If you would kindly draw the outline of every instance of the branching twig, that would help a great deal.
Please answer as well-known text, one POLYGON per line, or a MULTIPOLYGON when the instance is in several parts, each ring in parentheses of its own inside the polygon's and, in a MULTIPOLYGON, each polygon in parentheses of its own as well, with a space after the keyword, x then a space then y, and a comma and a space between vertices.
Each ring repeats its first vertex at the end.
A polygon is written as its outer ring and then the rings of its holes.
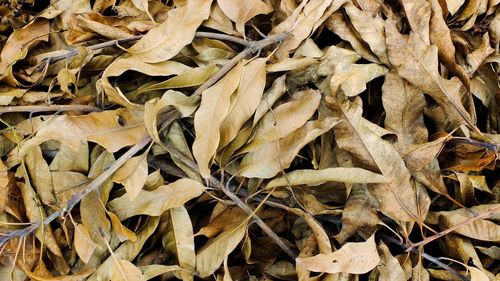
MULTIPOLYGON (((251 216, 259 226, 268 236, 274 240, 274 241, 290 258, 295 259, 296 255, 278 236, 261 218, 257 216, 253 210, 237 196, 231 191, 226 188, 219 180, 212 176, 210 179, 210 182, 219 188, 227 196, 241 209, 251 216)), ((176 158, 184 164, 194 171, 199 172, 198 165, 175 148, 172 144, 168 143, 164 143, 160 145, 162 145, 172 156, 176 158)))
POLYGON ((17 237, 23 238, 37 230, 40 226, 49 224, 61 215, 70 211, 82 200, 84 196, 92 191, 96 190, 117 170, 130 158, 147 145, 152 139, 148 136, 147 136, 133 146, 119 158, 112 165, 93 180, 81 191, 73 195, 68 201, 65 207, 56 211, 46 218, 41 222, 35 222, 31 225, 25 228, 7 233, 0 237, 0 247, 6 243, 11 239, 17 237))
POLYGON ((490 209, 486 212, 479 214, 464 221, 443 231, 431 236, 427 237, 421 241, 417 243, 409 243, 409 245, 407 251, 410 251, 417 247, 425 245, 454 231, 462 227, 472 223, 477 220, 480 219, 487 218, 495 214, 500 213, 500 207, 490 209))
MULTIPOLYGON (((453 268, 447 265, 442 262, 437 258, 430 255, 426 253, 420 253, 424 259, 425 259, 431 262, 448 271, 459 278, 464 281, 470 281, 470 279, 464 276, 457 271, 453 268)), ((392 243, 400 246, 406 250, 406 251, 410 251, 419 254, 419 250, 412 248, 411 249, 405 246, 404 244, 397 240, 391 237, 384 234, 380 234, 381 237, 385 240, 392 243)))
POLYGON ((71 111, 79 111, 88 112, 101 111, 101 109, 97 107, 85 105, 79 105, 76 104, 72 105, 41 105, 19 106, 0 106, 0 113, 19 112, 40 112, 71 111))
MULTIPOLYGON (((245 46, 250 47, 255 42, 245 40, 241 38, 234 36, 224 34, 208 32, 196 32, 195 37, 216 39, 221 40, 233 42, 245 46)), ((108 41, 88 46, 86 48, 90 50, 98 50, 109 47, 115 46, 119 44, 140 40, 144 35, 137 35, 129 37, 113 40, 108 41)), ((76 48, 67 51, 61 54, 45 58, 45 60, 49 60, 51 63, 70 58, 75 56, 79 53, 76 48)))
POLYGON ((199 87, 193 94, 194 96, 200 95, 203 91, 207 89, 214 84, 220 79, 236 65, 243 59, 271 45, 282 41, 290 36, 288 33, 279 33, 281 34, 272 35, 267 37, 263 39, 252 43, 244 50, 234 57, 228 62, 214 75, 199 87))

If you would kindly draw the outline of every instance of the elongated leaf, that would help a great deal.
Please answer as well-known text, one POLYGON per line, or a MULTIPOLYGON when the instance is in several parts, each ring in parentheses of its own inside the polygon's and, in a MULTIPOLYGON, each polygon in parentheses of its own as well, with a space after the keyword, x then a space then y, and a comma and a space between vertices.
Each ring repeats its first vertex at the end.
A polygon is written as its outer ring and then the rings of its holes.
POLYGON ((270 143, 281 138, 303 126, 306 122, 315 112, 319 104, 321 97, 319 91, 311 90, 307 90, 294 94, 294 100, 278 106, 263 117, 257 126, 254 138, 251 143, 244 148, 244 151, 250 151, 262 144, 270 143))
POLYGON ((212 0, 189 0, 185 5, 170 11, 166 21, 151 30, 142 38, 128 50, 135 57, 141 61, 151 63, 155 63, 165 61, 171 58, 181 51, 182 48, 193 40, 196 31, 203 21, 209 17, 212 0), (182 24, 182 28, 178 27, 182 24))
MULTIPOLYGON (((188 212, 184 206, 169 209, 169 226, 168 230, 164 235, 162 239, 162 243, 167 252, 168 252, 176 257, 180 267, 192 271, 195 269, 195 263, 196 259, 194 237, 192 224, 188 212)), ((193 276, 187 272, 181 274, 184 281, 193 280, 193 276)))
POLYGON ((404 38, 397 30, 393 22, 388 20, 385 25, 387 47, 389 59, 391 63, 396 69, 399 75, 407 80, 425 93, 433 97, 446 113, 450 121, 460 124, 468 124, 474 127, 470 114, 465 109, 461 101, 460 92, 460 85, 455 79, 447 80, 441 77, 438 72, 437 48, 433 45, 426 45, 417 34, 411 31, 408 39, 404 38))
POLYGON ((262 58, 251 61, 243 67, 241 75, 241 80, 239 84, 234 103, 231 110, 220 125, 220 133, 221 137, 219 147, 223 147, 235 138, 243 125, 253 114, 260 102, 264 90, 266 79, 266 70, 265 66, 267 59, 262 58))
POLYGON ((201 175, 206 178, 210 176, 210 164, 211 158, 215 155, 220 139, 220 131, 219 127, 222 123, 230 110, 230 97, 236 89, 239 83, 242 71, 242 65, 241 63, 233 69, 223 78, 213 86, 203 92, 200 107, 196 112, 194 119, 194 123, 196 138, 193 144, 193 154, 199 166, 201 175))
POLYGON ((318 185, 330 181, 335 181, 349 183, 387 183, 388 181, 384 176, 370 171, 359 168, 343 168, 340 167, 336 168, 331 168, 320 170, 296 170, 289 173, 285 177, 281 177, 274 179, 267 184, 266 188, 271 188, 281 186, 306 184, 307 185, 318 185))
POLYGON ((198 251, 196 257, 196 269, 199 273, 200 277, 204 278, 209 276, 218 269, 225 259, 237 246, 243 238, 245 234, 247 226, 246 222, 245 222, 225 231, 216 237, 208 241, 207 244, 198 251))
POLYGON ((205 189, 205 187, 198 182, 190 179, 184 178, 167 185, 162 186, 152 191, 142 190, 134 200, 130 201, 128 196, 123 196, 113 200, 108 203, 109 209, 117 215, 121 221, 132 216, 143 214, 151 216, 158 216, 169 209, 181 206, 188 201, 196 197, 200 196, 205 189))
POLYGON ((100 112, 95 112, 87 115, 73 116, 64 115, 47 121, 34 137, 26 142, 22 147, 20 153, 22 155, 27 152, 30 148, 49 140, 57 140, 69 146, 75 151, 79 149, 82 140, 95 142, 102 146, 111 152, 115 152, 124 147, 138 142, 144 137, 146 132, 142 118, 143 112, 137 110, 120 109, 100 112))
POLYGON ((387 56, 387 49, 384 38, 384 22, 382 18, 378 16, 374 16, 368 11, 359 10, 354 4, 350 3, 343 6, 349 18, 351 23, 360 36, 369 46, 372 52, 377 56, 381 63, 389 66, 389 60, 387 56))
POLYGON ((333 127, 340 121, 336 118, 324 118, 326 119, 315 121, 310 121, 300 128, 289 134, 280 140, 268 143, 260 146, 255 150, 247 154, 243 159, 240 165, 239 170, 240 175, 251 178, 255 177, 260 178, 270 178, 278 174, 281 170, 289 167, 291 163, 302 147, 333 127))

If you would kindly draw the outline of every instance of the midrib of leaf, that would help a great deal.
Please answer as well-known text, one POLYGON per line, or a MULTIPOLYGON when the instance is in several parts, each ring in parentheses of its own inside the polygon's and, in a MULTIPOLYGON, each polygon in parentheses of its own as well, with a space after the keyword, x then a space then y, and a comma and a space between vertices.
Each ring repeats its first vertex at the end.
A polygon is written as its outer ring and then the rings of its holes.
POLYGON ((213 242, 204 249, 199 252, 196 256, 202 255, 203 253, 211 248, 215 245, 221 240, 225 238, 236 231, 240 229, 243 225, 247 224, 247 221, 252 217, 250 216, 249 216, 240 224, 236 227, 233 228, 229 231, 221 233, 213 242))
MULTIPOLYGON (((404 47, 411 55, 417 62, 418 64, 422 66, 425 71, 431 78, 435 85, 437 85, 441 92, 446 96, 453 106, 464 120, 464 121, 468 122, 466 123, 473 128, 476 126, 468 119, 466 114, 462 112, 460 108, 451 97, 451 95, 444 89, 439 81, 436 80, 436 76, 432 74, 432 73, 426 66, 413 51, 410 47, 409 49, 408 46, 407 42, 404 42, 404 47)), ((400 37, 402 41, 403 39, 402 38, 400 37)), ((431 46, 435 46, 433 45, 428 45, 431 46)))
MULTIPOLYGON (((395 190, 396 186, 395 188, 393 178, 392 176, 388 178, 391 179, 387 184, 388 185, 396 200, 402 209, 412 218, 416 221, 420 223, 422 222, 419 218, 410 212, 406 207, 399 199, 395 190)), ((351 121, 351 120, 347 115, 342 107, 340 105, 340 109, 341 109, 343 114, 346 118, 346 119, 355 132, 355 133, 361 141, 363 145, 363 146, 369 154, 374 163, 379 167, 380 166, 373 156, 372 153, 367 147, 364 140, 356 128, 351 121)), ((385 173, 379 168, 380 171, 385 177, 385 173)))

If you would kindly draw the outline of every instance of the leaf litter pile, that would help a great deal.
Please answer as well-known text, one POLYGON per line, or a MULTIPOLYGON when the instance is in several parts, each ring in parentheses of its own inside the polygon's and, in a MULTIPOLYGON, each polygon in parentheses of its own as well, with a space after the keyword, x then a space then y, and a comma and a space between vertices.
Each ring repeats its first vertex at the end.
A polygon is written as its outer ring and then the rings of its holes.
POLYGON ((388 280, 500 280, 500 179, 497 161, 500 142, 500 95, 499 80, 500 0, 153 0, 15 0, 0 2, 0 153, 0 280, 118 281, 171 280, 388 280))

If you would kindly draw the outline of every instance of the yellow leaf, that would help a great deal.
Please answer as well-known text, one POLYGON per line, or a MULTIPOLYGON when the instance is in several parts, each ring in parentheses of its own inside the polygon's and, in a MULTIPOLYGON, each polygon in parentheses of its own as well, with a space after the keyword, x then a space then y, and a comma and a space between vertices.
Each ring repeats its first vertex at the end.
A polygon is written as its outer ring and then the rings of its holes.
POLYGON ((354 64, 340 63, 335 67, 334 74, 331 78, 330 85, 332 95, 336 95, 339 88, 342 89, 344 94, 350 97, 355 96, 366 90, 366 84, 376 78, 385 75, 388 71, 386 68, 377 64, 354 64))
POLYGON ((119 260, 126 260, 130 261, 134 259, 139 253, 148 239, 151 235, 157 229, 159 221, 159 217, 149 217, 146 223, 137 234, 137 239, 135 242, 127 241, 120 245, 114 252, 114 256, 110 256, 97 266, 99 267, 96 270, 86 281, 110 280, 112 276, 112 272, 115 262, 115 258, 119 260))
POLYGON ((129 240, 133 242, 137 241, 137 237, 136 237, 135 233, 130 230, 121 223, 119 219, 114 213, 108 211, 106 212, 110 219, 113 230, 115 234, 119 239, 122 242, 129 240))
POLYGON ((460 90, 460 84, 456 78, 449 80, 442 78, 438 71, 438 54, 436 46, 432 45, 426 45, 417 33, 411 31, 408 39, 398 32, 395 25, 392 21, 388 20, 385 25, 386 39, 389 59, 391 63, 395 68, 400 76, 404 78, 425 93, 429 94, 439 105, 445 112, 452 123, 463 124, 467 124, 474 128, 474 125, 471 117, 464 107, 461 101, 460 90))
POLYGON ((260 145, 272 142, 284 137, 294 131, 303 126, 314 113, 318 107, 321 99, 321 94, 316 90, 309 90, 311 89, 295 93, 292 100, 286 103, 280 105, 262 117, 255 130, 255 137, 244 149, 244 151, 251 151, 260 145))
POLYGON ((302 147, 320 135, 329 130, 340 121, 336 118, 326 118, 321 120, 307 122, 304 126, 296 130, 277 141, 274 141, 260 146, 255 150, 244 156, 239 168, 239 174, 245 177, 254 178, 271 178, 280 172, 280 171, 289 167, 291 163, 302 147))
MULTIPOLYGON (((185 207, 181 206, 169 210, 169 222, 167 231, 164 234, 162 238, 162 243, 165 250, 169 253, 175 256, 180 267, 189 271, 194 271, 196 257, 194 240, 193 227, 188 213, 185 207)), ((193 280, 193 275, 188 272, 180 272, 180 275, 184 281, 193 280)))

